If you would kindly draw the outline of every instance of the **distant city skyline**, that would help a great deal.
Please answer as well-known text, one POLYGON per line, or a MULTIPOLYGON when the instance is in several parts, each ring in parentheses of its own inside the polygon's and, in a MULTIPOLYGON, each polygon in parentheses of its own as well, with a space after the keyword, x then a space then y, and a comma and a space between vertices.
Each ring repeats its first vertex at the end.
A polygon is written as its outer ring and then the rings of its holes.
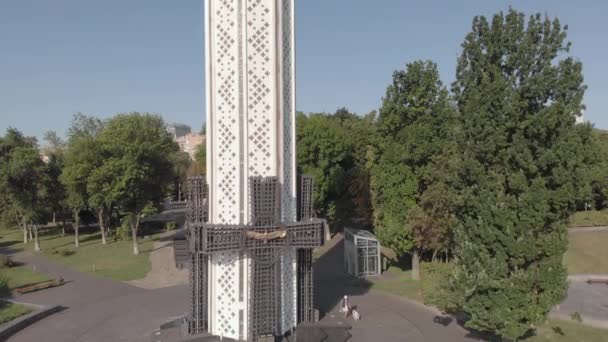
MULTIPOLYGON (((203 19, 203 0, 181 0, 177 2, 162 0, 110 0, 90 2, 78 0, 22 0, 1 2, 0 7, 0 104, 0 135, 11 126, 40 139, 45 131, 53 130, 63 137, 75 112, 107 118, 117 113, 134 111, 160 113, 167 123, 185 123, 197 133, 203 125, 205 105, 203 19)), ((551 0, 494 2, 479 0, 461 2, 434 0, 424 2, 345 0, 306 0, 297 2, 297 109, 304 112, 332 112, 342 106, 361 115, 378 109, 394 70, 404 68, 406 63, 419 59, 430 59, 438 64, 442 79, 448 87, 454 78, 456 61, 461 51, 460 45, 469 31, 474 14, 490 16, 511 6, 528 14, 539 12, 558 18, 569 27, 568 39, 573 42, 571 55, 583 62, 585 82, 589 87, 584 101, 587 106, 585 117, 599 128, 608 129, 608 67, 603 59, 608 53, 608 44, 602 44, 608 34, 608 25, 602 16, 608 11, 608 2, 593 0, 574 2, 556 2, 551 0)))

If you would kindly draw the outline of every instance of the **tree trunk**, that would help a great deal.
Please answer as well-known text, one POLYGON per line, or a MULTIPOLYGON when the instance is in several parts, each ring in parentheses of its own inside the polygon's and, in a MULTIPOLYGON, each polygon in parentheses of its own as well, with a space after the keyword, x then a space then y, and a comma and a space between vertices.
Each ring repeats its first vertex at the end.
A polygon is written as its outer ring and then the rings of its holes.
POLYGON ((419 253, 418 249, 414 249, 413 253, 412 254, 412 279, 415 280, 420 280, 420 266, 419 253))
POLYGON ((66 232, 66 225, 65 212, 62 211, 62 236, 65 236, 66 232))
POLYGON ((140 215, 139 214, 135 215, 131 214, 130 217, 131 228, 132 232, 133 248, 133 254, 138 256, 139 252, 138 238, 137 234, 139 223, 139 219, 140 215))
POLYGON ((35 243, 34 250, 36 252, 40 252, 40 245, 39 241, 37 225, 33 225, 34 235, 34 245, 35 243))
POLYGON ((29 238, 30 241, 33 240, 32 228, 31 225, 27 225, 28 229, 26 230, 28 230, 29 238))
POLYGON ((104 246, 106 243, 106 231, 104 225, 104 211, 103 207, 102 207, 98 209, 98 215, 100 230, 101 231, 102 243, 104 246))
POLYGON ((76 218, 73 226, 75 237, 75 247, 78 248, 79 248, 79 218, 76 218))
POLYGON ((56 222, 56 211, 53 211, 53 221, 52 221, 54 225, 56 222))
POLYGON ((27 244, 28 241, 27 236, 27 232, 25 218, 22 223, 21 219, 17 213, 15 214, 17 223, 19 227, 22 231, 23 232, 24 244, 27 244))

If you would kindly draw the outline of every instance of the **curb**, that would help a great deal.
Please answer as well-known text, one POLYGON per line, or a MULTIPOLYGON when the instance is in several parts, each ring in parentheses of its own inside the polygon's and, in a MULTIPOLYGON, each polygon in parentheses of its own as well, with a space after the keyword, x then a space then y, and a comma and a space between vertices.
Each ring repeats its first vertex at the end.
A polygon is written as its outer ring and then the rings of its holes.
POLYGON ((583 274, 577 274, 573 275, 569 275, 566 279, 570 282, 586 282, 591 279, 605 280, 608 281, 608 275, 603 274, 603 275, 583 274))
POLYGON ((17 318, 9 322, 0 325, 0 341, 7 340, 10 336, 44 318, 59 311, 63 310, 63 307, 57 305, 53 306, 45 306, 15 301, 10 299, 2 299, 5 301, 30 307, 34 309, 34 311, 26 315, 17 318))

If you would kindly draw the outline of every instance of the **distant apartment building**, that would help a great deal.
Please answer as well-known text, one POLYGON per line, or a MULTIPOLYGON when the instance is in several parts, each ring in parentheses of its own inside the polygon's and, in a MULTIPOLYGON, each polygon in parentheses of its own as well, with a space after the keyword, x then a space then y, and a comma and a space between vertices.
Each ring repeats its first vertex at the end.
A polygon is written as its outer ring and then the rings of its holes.
POLYGON ((190 133, 183 136, 177 138, 176 141, 179 145, 180 151, 185 152, 189 154, 191 159, 194 160, 196 159, 195 156, 197 150, 200 145, 204 143, 205 139, 205 135, 194 133, 190 133))
POLYGON ((177 141, 177 139, 185 136, 192 133, 192 130, 190 126, 183 124, 174 123, 169 125, 168 124, 167 130, 168 130, 170 134, 172 134, 174 140, 177 141))

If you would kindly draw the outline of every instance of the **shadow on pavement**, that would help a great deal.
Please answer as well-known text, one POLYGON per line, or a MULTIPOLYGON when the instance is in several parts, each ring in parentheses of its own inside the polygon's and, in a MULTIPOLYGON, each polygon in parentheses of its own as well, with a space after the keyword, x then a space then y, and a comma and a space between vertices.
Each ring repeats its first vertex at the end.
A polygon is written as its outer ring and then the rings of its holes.
POLYGON ((344 252, 344 242, 341 238, 338 242, 333 241, 328 243, 336 243, 316 260, 313 266, 314 274, 314 296, 315 305, 319 310, 321 319, 329 312, 340 303, 344 296, 356 296, 366 294, 371 287, 371 283, 363 279, 356 278, 344 272, 343 260, 344 252))

